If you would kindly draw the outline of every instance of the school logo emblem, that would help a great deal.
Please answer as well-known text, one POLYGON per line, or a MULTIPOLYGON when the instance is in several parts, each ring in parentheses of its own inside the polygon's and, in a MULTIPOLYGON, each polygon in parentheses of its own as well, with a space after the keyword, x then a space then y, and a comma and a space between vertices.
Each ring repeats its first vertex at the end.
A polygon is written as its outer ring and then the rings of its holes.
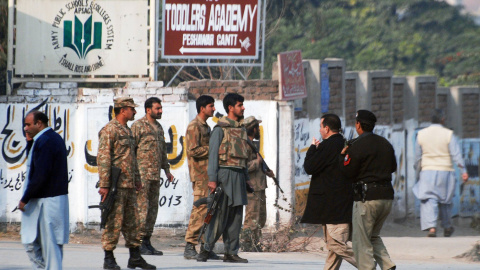
POLYGON ((77 55, 81 59, 85 59, 87 54, 90 50, 97 49, 101 49, 102 29, 102 23, 98 22, 92 23, 92 16, 89 16, 85 23, 82 23, 78 17, 79 16, 75 16, 74 25, 72 27, 72 21, 64 20, 64 43, 63 41, 64 46, 72 49, 77 55))
POLYGON ((60 8, 52 22, 51 36, 52 46, 59 58, 58 63, 62 68, 78 74, 88 74, 105 66, 109 55, 114 45, 115 38, 114 26, 108 11, 95 1, 87 0, 80 0, 76 1, 68 1, 65 5, 60 8))

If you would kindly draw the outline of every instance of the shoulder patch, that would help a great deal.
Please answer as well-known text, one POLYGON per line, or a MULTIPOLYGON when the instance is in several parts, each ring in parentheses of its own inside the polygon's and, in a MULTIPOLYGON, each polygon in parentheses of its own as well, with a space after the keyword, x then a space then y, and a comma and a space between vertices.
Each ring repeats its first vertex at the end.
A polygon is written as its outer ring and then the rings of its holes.
POLYGON ((347 154, 344 159, 344 166, 347 166, 350 162, 351 159, 348 154, 347 154))

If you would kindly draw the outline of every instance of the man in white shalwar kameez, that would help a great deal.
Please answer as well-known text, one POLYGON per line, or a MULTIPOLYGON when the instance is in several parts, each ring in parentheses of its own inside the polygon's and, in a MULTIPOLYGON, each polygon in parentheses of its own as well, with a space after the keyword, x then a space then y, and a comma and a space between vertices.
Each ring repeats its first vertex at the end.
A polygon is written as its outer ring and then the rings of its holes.
POLYGON ((27 139, 27 176, 24 185, 24 193, 17 207, 22 211, 21 234, 21 240, 32 263, 33 269, 62 269, 63 245, 69 242, 69 214, 67 156, 64 142, 62 138, 48 126, 48 118, 43 112, 35 111, 26 115, 24 128, 27 139))
POLYGON ((414 195, 421 201, 420 209, 421 225, 421 230, 428 230, 428 237, 436 237, 437 222, 439 215, 442 222, 441 225, 444 230, 444 237, 450 237, 454 230, 451 222, 452 199, 455 191, 455 173, 453 164, 456 164, 462 172, 462 178, 465 183, 469 179, 462 156, 461 150, 452 130, 448 129, 443 126, 445 122, 445 116, 443 110, 435 109, 432 115, 432 125, 419 131, 415 148, 415 168, 419 172, 419 181, 414 185, 413 190, 414 195))

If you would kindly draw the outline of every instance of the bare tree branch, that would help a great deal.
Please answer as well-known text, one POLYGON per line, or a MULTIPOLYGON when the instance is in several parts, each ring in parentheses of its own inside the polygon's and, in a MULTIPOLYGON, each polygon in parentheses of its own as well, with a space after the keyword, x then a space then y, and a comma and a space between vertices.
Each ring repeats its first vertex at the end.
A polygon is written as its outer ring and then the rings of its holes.
POLYGON ((201 79, 184 70, 182 70, 181 73, 186 75, 191 78, 195 80, 199 80, 201 79))

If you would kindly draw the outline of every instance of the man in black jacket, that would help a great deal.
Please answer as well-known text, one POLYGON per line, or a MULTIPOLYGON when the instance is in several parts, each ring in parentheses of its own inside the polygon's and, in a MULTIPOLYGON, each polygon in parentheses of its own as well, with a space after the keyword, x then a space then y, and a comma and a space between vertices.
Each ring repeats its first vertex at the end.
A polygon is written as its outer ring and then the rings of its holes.
POLYGON ((352 223, 353 230, 352 237, 353 249, 359 269, 376 269, 375 260, 382 269, 396 269, 395 263, 390 258, 386 248, 381 240, 380 233, 382 227, 391 210, 394 196, 394 191, 391 183, 392 173, 396 171, 397 165, 393 147, 385 138, 372 133, 377 119, 372 112, 365 110, 357 111, 355 127, 359 136, 353 143, 342 150, 340 164, 343 168, 347 177, 353 181, 354 191, 354 199, 352 223))
POLYGON ((322 224, 326 244, 329 251, 325 264, 324 269, 339 269, 343 259, 356 267, 356 263, 352 249, 347 243, 350 237, 350 226, 352 218, 353 191, 351 184, 343 174, 338 163, 339 154, 344 146, 344 138, 339 132, 341 128, 341 122, 338 116, 334 114, 326 114, 322 116, 320 126, 320 133, 323 140, 321 143, 313 137, 312 144, 307 152, 304 164, 305 171, 312 176, 309 191, 306 208, 301 223, 322 224))

